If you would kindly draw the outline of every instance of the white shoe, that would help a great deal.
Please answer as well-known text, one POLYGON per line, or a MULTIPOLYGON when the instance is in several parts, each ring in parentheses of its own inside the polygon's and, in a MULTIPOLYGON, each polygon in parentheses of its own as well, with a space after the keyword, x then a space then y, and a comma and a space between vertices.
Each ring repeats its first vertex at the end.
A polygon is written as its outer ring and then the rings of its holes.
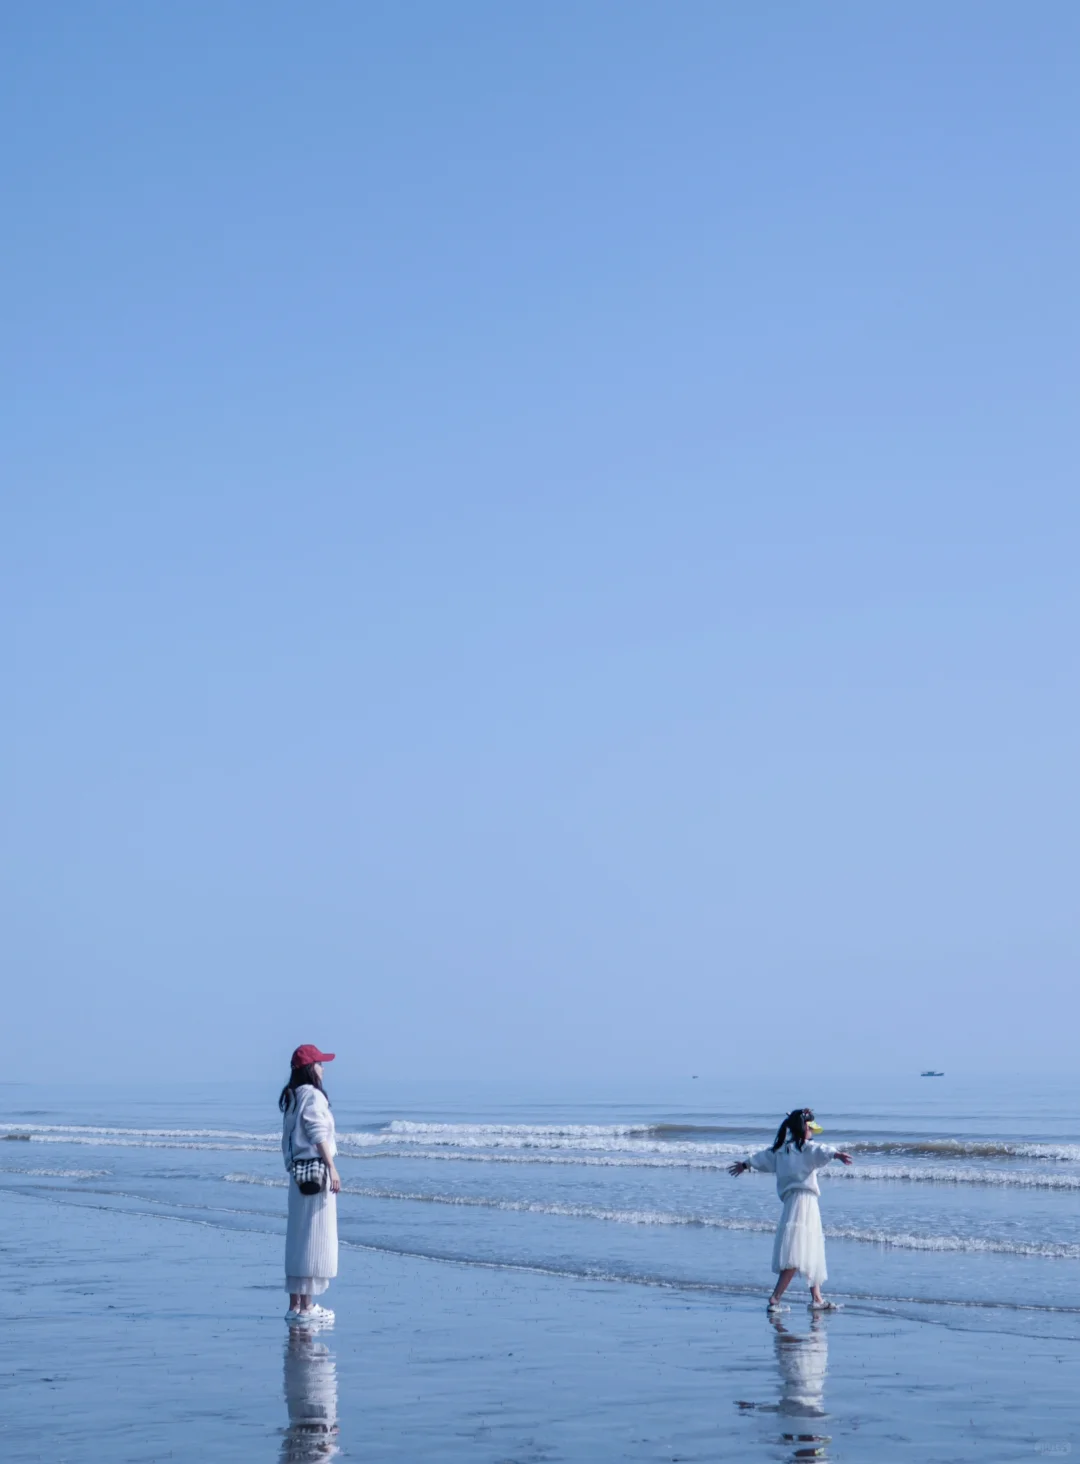
POLYGON ((808 1305, 808 1310, 813 1312, 832 1311, 837 1311, 841 1309, 841 1304, 830 1300, 824 1300, 820 1302, 811 1301, 808 1305))
POLYGON ((291 1324, 303 1320, 306 1314, 295 1309, 291 1308, 286 1313, 284 1319, 291 1324))
POLYGON ((324 1324, 329 1324, 334 1321, 335 1315, 333 1311, 314 1303, 306 1314, 312 1320, 324 1324))

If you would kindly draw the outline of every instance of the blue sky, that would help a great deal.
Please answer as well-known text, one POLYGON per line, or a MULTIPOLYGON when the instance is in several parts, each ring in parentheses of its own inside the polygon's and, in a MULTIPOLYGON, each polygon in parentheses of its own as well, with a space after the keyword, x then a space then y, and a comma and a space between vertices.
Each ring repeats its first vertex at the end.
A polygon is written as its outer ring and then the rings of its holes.
POLYGON ((1070 1067, 1077 1015, 1077 416, 1080 105, 1074 84, 1080 13, 1073 4, 491 4, 117 4, 9 10, 2 61, 4 481, 0 543, 3 680, 0 943, 14 1076, 89 1076, 119 1050, 141 1076, 183 1077, 220 1050, 240 1076, 274 1072, 296 1041, 319 1041, 371 1077, 759 1073, 790 1048, 852 1071, 1070 1067))

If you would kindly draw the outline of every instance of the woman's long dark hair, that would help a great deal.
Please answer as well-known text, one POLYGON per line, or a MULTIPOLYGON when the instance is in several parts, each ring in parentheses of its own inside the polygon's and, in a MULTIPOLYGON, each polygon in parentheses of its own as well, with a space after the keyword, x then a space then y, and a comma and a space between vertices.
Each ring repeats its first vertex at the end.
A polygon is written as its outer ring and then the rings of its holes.
POLYGON ((296 1089, 305 1085, 311 1085, 326 1093, 321 1080, 314 1070, 314 1065, 308 1065, 292 1069, 289 1080, 281 1092, 279 1099, 279 1108, 282 1113, 286 1112, 294 1098, 296 1089))
POLYGON ((781 1124, 772 1147, 773 1152, 780 1150, 789 1139, 794 1143, 796 1148, 801 1151, 808 1135, 808 1125, 815 1120, 811 1109, 804 1108, 790 1112, 781 1124))

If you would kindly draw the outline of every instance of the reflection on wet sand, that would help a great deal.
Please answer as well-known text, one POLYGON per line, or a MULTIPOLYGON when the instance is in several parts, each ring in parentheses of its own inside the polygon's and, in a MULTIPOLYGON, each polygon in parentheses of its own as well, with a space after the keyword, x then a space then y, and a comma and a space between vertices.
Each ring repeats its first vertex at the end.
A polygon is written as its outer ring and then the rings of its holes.
MULTIPOLYGON (((773 1413, 788 1418, 806 1420, 807 1424, 826 1417, 824 1391, 828 1360, 828 1348, 826 1328, 821 1318, 816 1316, 810 1321, 810 1331, 803 1333, 792 1332, 777 1318, 770 1319, 775 1330, 775 1350, 780 1379, 780 1396, 776 1403, 741 1402, 738 1407, 762 1413, 773 1413)), ((807 1429, 780 1433, 779 1442, 792 1448, 791 1460, 826 1459, 830 1437, 807 1429)))
MULTIPOLYGON (((813 1317, 808 1333, 795 1333, 788 1330, 778 1318, 774 1320, 776 1354, 782 1389, 776 1409, 779 1414, 808 1421, 825 1418, 824 1391, 828 1360, 827 1332, 820 1317, 813 1317)), ((802 1431, 782 1433, 781 1443, 794 1446, 790 1458, 797 1460, 827 1457, 828 1436, 802 1431)))
POLYGON ((820 1317, 813 1317, 809 1333, 800 1334, 789 1331, 780 1320, 774 1320, 776 1353, 781 1381, 781 1394, 777 1409, 780 1413, 809 1418, 825 1417, 824 1390, 828 1359, 827 1333, 820 1317))
POLYGON ((337 1413, 338 1396, 335 1358, 329 1347, 309 1327, 293 1326, 289 1330, 284 1362, 284 1391, 289 1419, 282 1446, 280 1464, 312 1464, 332 1458, 339 1453, 337 1413))

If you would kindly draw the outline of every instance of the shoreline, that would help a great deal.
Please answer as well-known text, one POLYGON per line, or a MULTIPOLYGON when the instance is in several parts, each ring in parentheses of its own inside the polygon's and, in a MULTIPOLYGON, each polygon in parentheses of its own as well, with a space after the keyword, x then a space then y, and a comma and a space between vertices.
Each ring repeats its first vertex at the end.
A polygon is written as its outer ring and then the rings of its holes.
MULTIPOLYGON (((479 1256, 437 1247, 358 1240, 347 1234, 355 1222, 340 1217, 342 1249, 447 1265, 575 1282, 608 1284, 701 1296, 763 1301, 772 1287, 766 1256, 759 1243, 764 1228, 717 1230, 716 1248, 750 1255, 759 1280, 750 1281, 682 1275, 676 1270, 660 1273, 584 1263, 558 1265, 495 1254, 479 1256)), ((1032 1323, 1023 1336, 1076 1340, 1069 1332, 1032 1330, 1042 1320, 1050 1328, 1080 1316, 1080 1307, 1072 1302, 1052 1303, 1004 1298, 888 1291, 854 1287, 852 1258, 838 1249, 844 1243, 834 1241, 835 1272, 826 1284, 828 1294, 850 1311, 889 1317, 903 1316, 910 1321, 962 1327, 961 1314, 986 1319, 979 1330, 1021 1335, 1016 1327, 990 1325, 994 1314, 1032 1323)), ((53 1190, 44 1170, 36 1185, 4 1185, 0 1192, 13 1198, 40 1199, 72 1208, 190 1224, 205 1229, 273 1236, 284 1235, 285 1215, 272 1208, 231 1206, 209 1209, 203 1204, 82 1187, 53 1190)), ((1031 1256, 1032 1264, 1065 1268, 1063 1280, 1074 1265, 1068 1258, 1031 1256)), ((797 1277, 791 1295, 796 1307, 805 1287, 797 1277)), ((356 1193, 346 1184, 343 1194, 356 1193)), ((270 1185, 284 1194, 284 1185, 270 1185)), ((882 1244, 884 1256, 891 1249, 882 1244)))
POLYGON ((335 1434, 322 1445, 377 1460, 748 1460, 795 1456, 784 1433, 812 1432, 819 1457, 901 1458, 1007 1460, 1080 1446, 1066 1366, 1080 1358, 1078 1341, 942 1325, 853 1306, 813 1320, 797 1297, 775 1327, 764 1316, 764 1293, 655 1285, 408 1254, 353 1242, 343 1247, 342 1274, 327 1295, 338 1324, 291 1351, 279 1270, 281 1237, 268 1229, 227 1229, 194 1219, 59 1203, 48 1195, 0 1194, 3 1421, 0 1437, 8 1464, 104 1457, 117 1461, 256 1461, 301 1458, 290 1441, 290 1408, 333 1406, 335 1434))

